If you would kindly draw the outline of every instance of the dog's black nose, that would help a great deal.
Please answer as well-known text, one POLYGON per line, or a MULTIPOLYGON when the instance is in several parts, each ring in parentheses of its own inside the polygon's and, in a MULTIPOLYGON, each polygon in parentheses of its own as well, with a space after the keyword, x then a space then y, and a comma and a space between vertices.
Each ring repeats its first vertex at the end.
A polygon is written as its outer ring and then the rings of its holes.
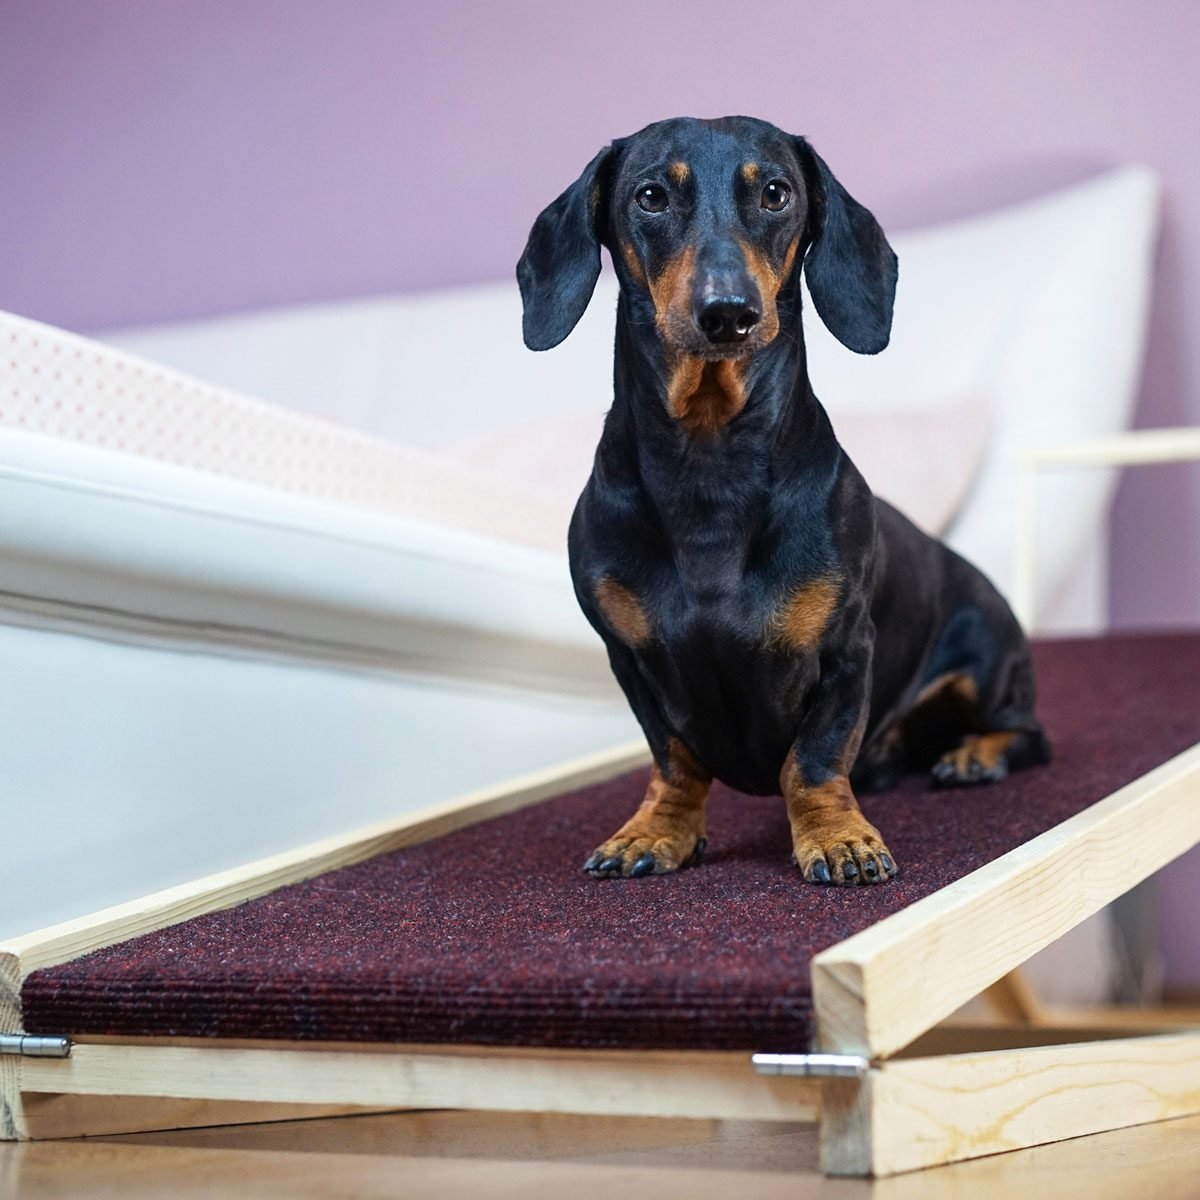
POLYGON ((742 297, 714 297, 704 303, 696 317, 698 326, 709 342, 715 345, 743 342, 761 318, 760 312, 742 297))

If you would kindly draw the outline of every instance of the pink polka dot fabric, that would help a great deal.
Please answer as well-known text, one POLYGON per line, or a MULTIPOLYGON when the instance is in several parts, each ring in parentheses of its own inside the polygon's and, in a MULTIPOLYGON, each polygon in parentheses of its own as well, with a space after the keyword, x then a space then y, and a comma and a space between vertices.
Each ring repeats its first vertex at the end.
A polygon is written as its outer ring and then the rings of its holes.
POLYGON ((73 334, 0 312, 0 427, 65 439, 333 503, 445 525, 562 554, 570 512, 563 502, 519 481, 494 478, 450 458, 395 443, 231 392, 73 334))

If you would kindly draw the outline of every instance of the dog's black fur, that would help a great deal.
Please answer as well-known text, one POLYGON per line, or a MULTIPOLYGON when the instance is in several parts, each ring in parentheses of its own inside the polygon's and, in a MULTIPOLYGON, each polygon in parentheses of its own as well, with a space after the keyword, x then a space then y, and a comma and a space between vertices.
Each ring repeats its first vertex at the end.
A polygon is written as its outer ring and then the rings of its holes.
POLYGON ((1026 640, 1003 598, 978 570, 874 496, 841 447, 809 383, 801 321, 801 269, 824 324, 852 351, 874 354, 889 342, 897 260, 873 216, 849 196, 808 143, 756 119, 662 121, 607 147, 536 221, 518 268, 527 346, 547 350, 567 336, 590 301, 605 244, 621 281, 616 330, 615 399, 569 534, 571 568, 579 603, 607 645, 612 668, 648 738, 656 764, 646 799, 634 817, 584 864, 596 876, 659 874, 697 860, 704 847, 704 802, 712 776, 756 795, 783 792, 792 826, 794 857, 810 882, 885 882, 898 868, 879 835, 860 813, 852 791, 890 784, 903 770, 930 766, 940 784, 982 782, 1049 757, 1034 710, 1034 682, 1026 640))

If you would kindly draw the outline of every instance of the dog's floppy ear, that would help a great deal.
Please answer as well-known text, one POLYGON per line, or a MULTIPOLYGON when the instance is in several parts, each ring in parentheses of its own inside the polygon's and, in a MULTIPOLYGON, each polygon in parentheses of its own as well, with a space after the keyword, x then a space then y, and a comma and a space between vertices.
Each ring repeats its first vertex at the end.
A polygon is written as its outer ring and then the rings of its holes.
POLYGON ((809 193, 808 233, 811 240, 803 268, 816 309, 827 328, 848 348, 862 354, 876 354, 885 348, 889 341, 898 268, 897 259, 875 217, 849 195, 805 139, 797 137, 795 143, 809 193))
POLYGON ((571 332, 587 307, 601 268, 599 249, 604 232, 606 194, 613 152, 611 145, 594 157, 578 179, 538 216, 517 266, 517 275, 524 308, 523 331, 525 344, 532 350, 547 350, 559 344, 571 332))

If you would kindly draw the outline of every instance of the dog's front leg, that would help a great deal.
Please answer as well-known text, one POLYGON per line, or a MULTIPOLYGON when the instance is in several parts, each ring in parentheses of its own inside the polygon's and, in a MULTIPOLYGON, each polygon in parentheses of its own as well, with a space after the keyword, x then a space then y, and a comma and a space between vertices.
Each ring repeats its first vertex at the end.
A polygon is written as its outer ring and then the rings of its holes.
POLYGON ((665 764, 655 763, 644 799, 635 813, 620 830, 594 851, 584 864, 584 869, 595 878, 622 876, 632 877, 667 873, 699 860, 705 847, 705 816, 711 777, 677 739, 670 738, 665 764))
POLYGON ((821 677, 799 734, 782 769, 780 782, 791 829, 794 859, 808 882, 850 885, 886 882, 897 874, 896 864, 881 836, 861 812, 848 777, 861 742, 869 700, 869 672, 845 665, 821 677))

